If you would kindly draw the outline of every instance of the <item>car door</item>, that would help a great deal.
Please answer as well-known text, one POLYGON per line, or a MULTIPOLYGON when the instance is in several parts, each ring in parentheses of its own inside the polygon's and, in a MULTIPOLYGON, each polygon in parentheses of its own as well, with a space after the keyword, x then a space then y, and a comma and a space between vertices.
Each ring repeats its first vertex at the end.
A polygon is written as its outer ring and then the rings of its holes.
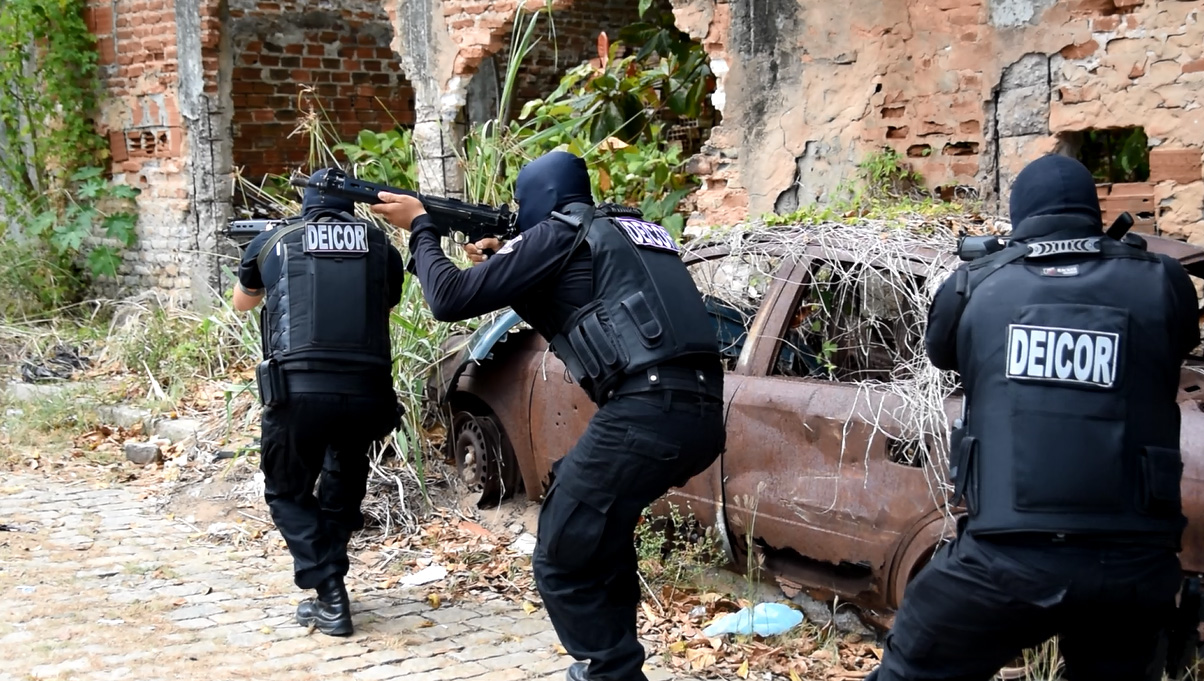
MULTIPOLYGON (((768 308, 767 298, 781 257, 729 257, 723 248, 688 253, 685 261, 712 315, 725 367, 725 404, 732 405, 745 377, 737 367, 753 346, 747 340, 760 311, 768 308)), ((548 350, 543 356, 534 374, 530 407, 532 446, 539 476, 546 483, 553 462, 568 453, 586 427, 596 408, 566 372, 564 364, 548 350)), ((680 488, 670 490, 654 510, 664 509, 665 503, 677 505, 685 513, 692 513, 703 525, 723 524, 724 518, 719 506, 722 499, 721 460, 717 460, 712 466, 680 488)), ((734 445, 729 437, 729 449, 734 445)))
MULTIPOLYGON (((804 585, 828 589, 847 598, 882 602, 889 567, 903 537, 941 508, 946 491, 927 458, 943 466, 937 442, 908 439, 902 426, 916 417, 909 403, 887 390, 876 390, 859 381, 876 378, 888 382, 894 369, 889 357, 857 348, 857 335, 841 328, 842 316, 878 314, 877 334, 893 343, 922 348, 922 339, 914 338, 914 310, 895 309, 901 319, 889 324, 889 309, 875 310, 863 291, 859 301, 856 278, 842 275, 849 263, 821 256, 798 258, 773 306, 758 323, 764 326, 748 356, 745 382, 728 410, 729 450, 723 461, 726 520, 739 548, 761 553, 768 568, 804 585)), ((955 415, 956 401, 943 402, 947 418, 955 415)), ((881 271, 882 281, 889 282, 892 273, 881 271)))

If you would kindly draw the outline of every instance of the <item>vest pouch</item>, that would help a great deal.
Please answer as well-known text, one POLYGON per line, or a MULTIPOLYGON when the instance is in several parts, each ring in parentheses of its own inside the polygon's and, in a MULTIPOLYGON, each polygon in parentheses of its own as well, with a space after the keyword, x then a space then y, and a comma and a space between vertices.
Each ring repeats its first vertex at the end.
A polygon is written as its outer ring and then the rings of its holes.
MULTIPOLYGON (((1064 513, 1117 513, 1131 507, 1132 501, 1125 491, 1133 489, 1126 484, 1123 458, 1124 418, 1105 413, 1087 414, 1069 414, 1048 410, 1039 411, 1012 406, 1012 461, 1015 510, 1025 512, 1064 513)), ((1051 398, 1046 404, 1057 403, 1051 398)))
POLYGON ((951 450, 950 474, 954 487, 952 502, 956 506, 964 503, 970 516, 976 515, 978 508, 977 458, 978 442, 976 438, 966 435, 966 428, 954 429, 951 439, 951 450))
POLYGON ((627 359, 617 338, 601 301, 596 301, 581 309, 566 325, 567 331, 552 339, 552 347, 583 387, 604 382, 626 366, 627 359))
POLYGON ((261 406, 274 407, 285 403, 287 399, 287 386, 285 382, 284 373, 278 362, 274 359, 267 359, 256 365, 255 373, 261 406))
POLYGON ((583 377, 595 381, 601 374, 602 368, 590 345, 586 339, 581 328, 575 328, 568 335, 568 342, 583 372, 583 377))
POLYGON ((1155 447, 1144 447, 1141 459, 1142 483, 1142 510, 1149 515, 1158 516, 1175 516, 1181 513, 1181 479, 1183 468, 1181 453, 1178 449, 1155 447))
POLYGON ((369 258, 360 256, 343 258, 315 257, 309 259, 307 276, 313 303, 309 311, 309 336, 315 346, 330 348, 349 348, 362 349, 369 345, 371 340, 372 315, 380 313, 369 309, 370 302, 374 302, 365 292, 371 265, 369 258))
POLYGON ((663 329, 642 291, 640 291, 622 301, 620 305, 637 331, 641 342, 647 348, 652 348, 659 344, 663 334, 663 329))

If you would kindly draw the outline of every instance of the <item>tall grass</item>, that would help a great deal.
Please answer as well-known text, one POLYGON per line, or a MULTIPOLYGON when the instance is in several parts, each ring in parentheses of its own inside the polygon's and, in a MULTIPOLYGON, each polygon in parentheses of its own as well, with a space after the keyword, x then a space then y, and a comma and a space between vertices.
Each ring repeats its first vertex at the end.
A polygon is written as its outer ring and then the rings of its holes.
POLYGON ((521 124, 511 121, 510 110, 521 67, 539 39, 536 35, 540 14, 546 15, 549 24, 554 24, 549 2, 547 7, 525 14, 520 3, 516 11, 511 36, 510 55, 495 118, 469 131, 464 140, 464 150, 458 152, 465 175, 465 195, 469 201, 499 205, 511 202, 518 167, 553 148, 579 123, 571 118, 548 125, 545 120, 530 119, 521 124))

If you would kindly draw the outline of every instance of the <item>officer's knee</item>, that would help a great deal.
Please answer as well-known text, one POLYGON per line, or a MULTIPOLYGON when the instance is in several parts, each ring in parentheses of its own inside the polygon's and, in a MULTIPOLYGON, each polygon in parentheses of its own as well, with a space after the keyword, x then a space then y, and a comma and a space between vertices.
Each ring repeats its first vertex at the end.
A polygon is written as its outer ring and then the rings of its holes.
POLYGON ((607 522, 606 509, 597 507, 601 504, 587 502, 559 488, 545 502, 544 515, 541 519, 541 534, 546 538, 546 542, 541 542, 545 572, 550 568, 570 572, 577 572, 590 565, 598 552, 607 522))

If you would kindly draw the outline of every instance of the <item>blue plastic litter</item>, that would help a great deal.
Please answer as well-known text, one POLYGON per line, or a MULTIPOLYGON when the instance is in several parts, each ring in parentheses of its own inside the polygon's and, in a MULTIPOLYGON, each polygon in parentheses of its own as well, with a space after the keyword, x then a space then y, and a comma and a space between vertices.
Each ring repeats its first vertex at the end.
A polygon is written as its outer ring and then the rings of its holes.
POLYGON ((703 634, 708 637, 731 633, 747 635, 753 633, 763 637, 781 634, 803 622, 803 613, 780 603, 759 603, 751 609, 745 608, 736 613, 729 613, 704 629, 703 634))

